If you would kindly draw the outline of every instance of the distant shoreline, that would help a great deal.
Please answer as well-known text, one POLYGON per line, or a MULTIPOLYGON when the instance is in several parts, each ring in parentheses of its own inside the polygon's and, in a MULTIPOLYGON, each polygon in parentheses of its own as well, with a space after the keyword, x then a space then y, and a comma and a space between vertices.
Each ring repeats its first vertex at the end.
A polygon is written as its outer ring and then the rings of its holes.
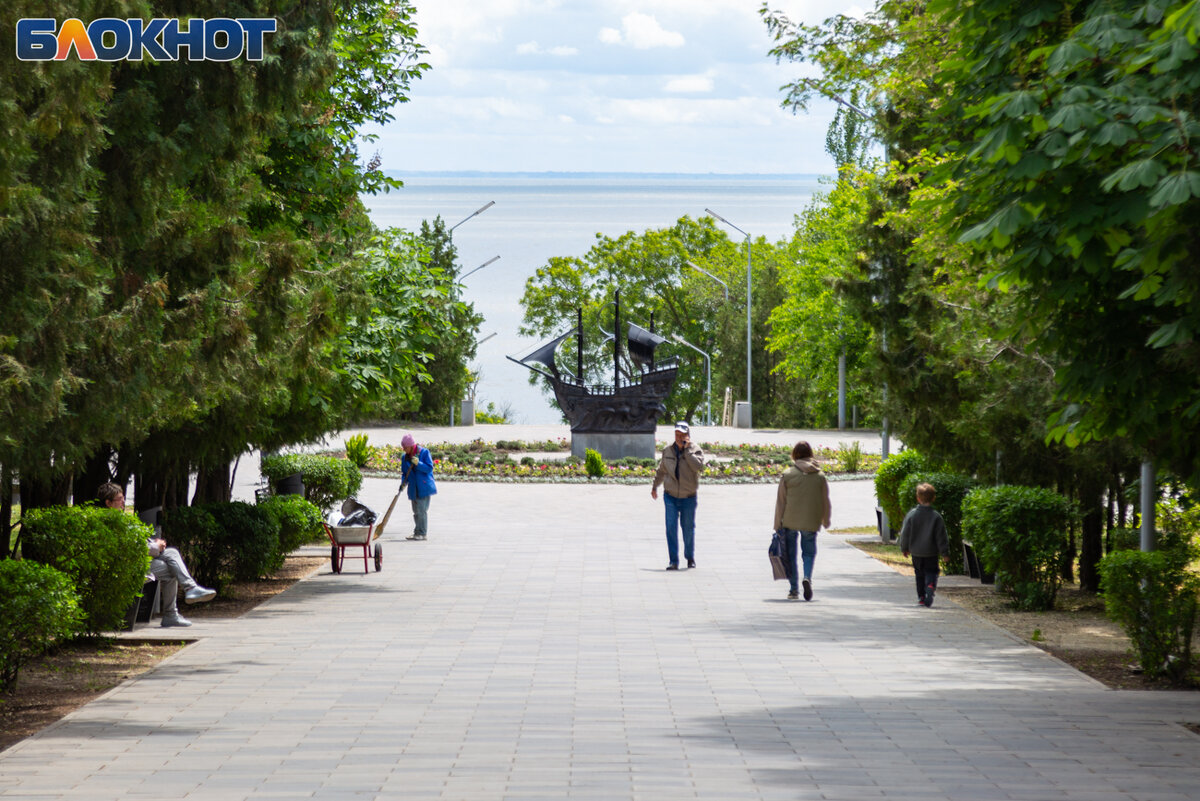
POLYGON ((519 178, 559 179, 635 178, 652 179, 697 180, 730 179, 776 181, 814 181, 827 176, 820 174, 790 173, 775 174, 757 173, 726 173, 622 172, 500 171, 496 172, 467 170, 460 171, 400 170, 384 170, 387 177, 400 179, 416 177, 460 178, 519 178))

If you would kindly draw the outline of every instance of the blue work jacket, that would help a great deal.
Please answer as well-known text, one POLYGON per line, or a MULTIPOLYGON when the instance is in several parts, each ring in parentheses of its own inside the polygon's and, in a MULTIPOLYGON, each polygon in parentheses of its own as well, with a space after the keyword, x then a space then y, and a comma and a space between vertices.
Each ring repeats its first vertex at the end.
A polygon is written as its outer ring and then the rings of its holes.
POLYGON ((415 465, 411 464, 406 457, 402 462, 402 471, 401 490, 407 485, 407 497, 411 500, 430 496, 438 493, 433 476, 433 463, 429 450, 421 446, 418 450, 418 458, 415 465))

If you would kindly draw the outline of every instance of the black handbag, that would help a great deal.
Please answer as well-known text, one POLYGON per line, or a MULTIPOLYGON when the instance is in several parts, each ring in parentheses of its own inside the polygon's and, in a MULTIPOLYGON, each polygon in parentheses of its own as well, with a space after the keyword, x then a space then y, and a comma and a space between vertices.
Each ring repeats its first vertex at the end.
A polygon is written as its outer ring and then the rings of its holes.
POLYGON ((787 578, 787 570, 784 562, 785 544, 783 535, 781 531, 774 531, 771 543, 768 550, 768 554, 771 565, 774 580, 781 580, 787 578))

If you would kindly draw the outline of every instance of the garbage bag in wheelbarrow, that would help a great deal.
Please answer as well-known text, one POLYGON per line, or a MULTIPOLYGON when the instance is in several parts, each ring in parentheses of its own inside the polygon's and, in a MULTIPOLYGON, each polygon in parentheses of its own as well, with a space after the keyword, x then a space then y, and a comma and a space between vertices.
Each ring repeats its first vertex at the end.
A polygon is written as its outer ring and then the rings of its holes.
POLYGON ((382 544, 377 542, 372 543, 373 537, 382 526, 375 527, 376 516, 373 510, 352 498, 342 503, 340 519, 335 513, 331 513, 325 525, 325 531, 331 543, 331 565, 334 573, 341 573, 346 559, 345 551, 347 547, 362 549, 364 572, 368 572, 368 560, 373 550, 375 572, 382 570, 382 544))

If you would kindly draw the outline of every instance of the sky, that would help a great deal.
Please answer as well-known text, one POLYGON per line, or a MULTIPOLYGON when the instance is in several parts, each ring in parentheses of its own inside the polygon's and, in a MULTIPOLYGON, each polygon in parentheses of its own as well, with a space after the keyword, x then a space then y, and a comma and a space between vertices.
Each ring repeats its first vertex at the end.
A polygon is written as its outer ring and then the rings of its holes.
MULTIPOLYGON (((361 147, 364 161, 379 150, 385 171, 758 173, 832 174, 835 166, 824 148, 825 133, 836 107, 830 102, 813 103, 808 113, 797 115, 780 107, 782 85, 811 72, 812 68, 785 62, 778 65, 767 53, 773 44, 759 15, 760 0, 415 0, 418 41, 429 50, 430 70, 410 88, 410 102, 398 106, 391 124, 365 129, 380 138, 361 147)), ((834 14, 862 16, 863 6, 832 0, 780 0, 769 4, 798 22, 817 23, 834 14)))

